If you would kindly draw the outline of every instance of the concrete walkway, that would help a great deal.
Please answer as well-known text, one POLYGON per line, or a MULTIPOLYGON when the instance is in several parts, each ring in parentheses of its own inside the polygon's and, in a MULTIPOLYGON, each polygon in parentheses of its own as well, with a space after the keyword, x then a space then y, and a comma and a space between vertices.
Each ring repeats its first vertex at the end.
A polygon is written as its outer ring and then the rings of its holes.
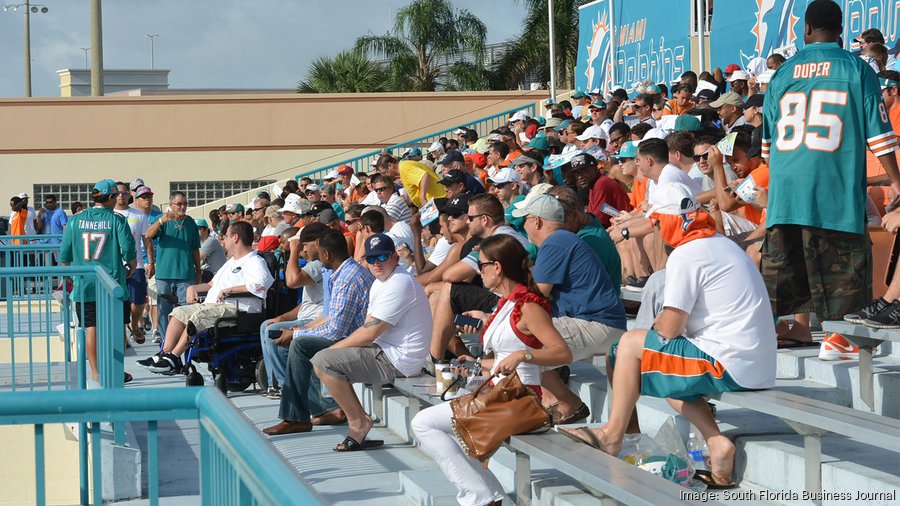
MULTIPOLYGON (((346 425, 327 427, 317 427, 310 433, 271 437, 271 442, 288 461, 328 500, 337 505, 365 504, 391 506, 413 504, 400 489, 399 471, 437 469, 436 463, 417 448, 408 446, 400 437, 384 428, 375 427, 369 437, 386 441, 385 448, 368 451, 349 453, 336 453, 331 449, 344 439, 347 429, 346 425)), ((166 504, 195 504, 199 493, 198 456, 199 447, 197 423, 193 421, 160 423, 160 493, 166 504)), ((134 347, 126 353, 125 368, 136 379, 125 388, 162 387, 184 387, 184 377, 156 375, 135 364, 135 360, 151 355, 157 351, 157 346, 148 343, 134 347)), ((261 430, 278 422, 277 417, 279 402, 262 397, 257 392, 230 393, 229 399, 261 430)), ((143 481, 146 489, 146 425, 138 423, 131 426, 145 457, 143 481)), ((203 363, 198 369, 205 375, 207 385, 212 385, 212 379, 203 363)), ((124 502, 123 504, 147 504, 146 500, 124 502)))

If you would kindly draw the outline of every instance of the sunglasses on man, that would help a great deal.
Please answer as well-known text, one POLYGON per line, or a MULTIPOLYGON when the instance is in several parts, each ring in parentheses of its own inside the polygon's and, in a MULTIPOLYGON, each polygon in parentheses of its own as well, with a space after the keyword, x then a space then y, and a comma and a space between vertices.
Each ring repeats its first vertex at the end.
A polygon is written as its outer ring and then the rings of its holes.
POLYGON ((390 254, 383 254, 379 255, 374 255, 365 257, 367 263, 373 266, 376 262, 380 263, 384 263, 390 258, 390 254))
POLYGON ((701 159, 706 160, 708 159, 709 153, 708 151, 698 155, 693 155, 693 157, 692 157, 695 162, 699 162, 701 159))

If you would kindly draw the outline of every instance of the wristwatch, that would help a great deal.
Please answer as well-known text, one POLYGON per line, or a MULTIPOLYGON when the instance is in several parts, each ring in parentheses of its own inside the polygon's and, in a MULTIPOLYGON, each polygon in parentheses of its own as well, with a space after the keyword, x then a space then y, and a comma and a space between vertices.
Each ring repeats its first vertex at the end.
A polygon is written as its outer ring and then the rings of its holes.
POLYGON ((625 239, 629 239, 629 235, 630 236, 628 228, 622 228, 621 230, 621 234, 624 240, 625 239))
POLYGON ((526 363, 530 363, 533 358, 533 355, 530 350, 526 350, 525 354, 524 359, 523 361, 526 363))

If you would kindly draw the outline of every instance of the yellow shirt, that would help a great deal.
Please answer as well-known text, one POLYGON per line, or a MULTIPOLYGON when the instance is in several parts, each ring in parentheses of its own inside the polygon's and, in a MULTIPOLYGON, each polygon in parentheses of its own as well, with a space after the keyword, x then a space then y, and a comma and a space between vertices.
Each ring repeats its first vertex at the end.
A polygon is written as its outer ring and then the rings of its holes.
POLYGON ((427 174, 430 176, 430 184, 426 191, 426 199, 446 197, 445 188, 439 182, 441 179, 434 171, 420 162, 408 160, 399 161, 399 170, 401 181, 411 200, 416 207, 421 207, 424 203, 420 201, 420 194, 419 185, 423 177, 427 174))

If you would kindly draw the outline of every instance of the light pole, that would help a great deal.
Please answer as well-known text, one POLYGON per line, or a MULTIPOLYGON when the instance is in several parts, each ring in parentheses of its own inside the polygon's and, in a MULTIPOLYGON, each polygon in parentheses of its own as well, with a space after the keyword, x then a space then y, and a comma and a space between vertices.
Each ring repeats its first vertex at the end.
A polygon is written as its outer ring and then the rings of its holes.
POLYGON ((155 39, 160 35, 156 34, 145 34, 150 40, 150 61, 151 63, 150 68, 153 69, 155 68, 154 55, 154 43, 155 39))
POLYGON ((49 8, 41 4, 31 4, 29 0, 25 0, 25 2, 20 4, 6 4, 3 8, 4 12, 8 12, 10 9, 14 12, 18 11, 19 7, 22 7, 25 19, 24 35, 25 59, 25 97, 32 97, 31 88, 31 67, 30 44, 30 14, 35 13, 47 13, 49 8))
POLYGON ((554 11, 553 0, 548 0, 548 20, 549 42, 550 72, 550 97, 554 104, 556 101, 556 84, 557 86, 556 75, 555 46, 554 11))
MULTIPOLYGON (((90 7, 91 50, 91 96, 104 96, 103 58, 102 45, 102 9, 101 0, 91 0, 90 7)), ((82 498, 83 502, 87 501, 86 496, 82 498)))
POLYGON ((81 47, 83 48, 79 48, 84 52, 85 62, 85 69, 89 69, 88 56, 88 52, 89 52, 91 48, 89 47, 81 47))

